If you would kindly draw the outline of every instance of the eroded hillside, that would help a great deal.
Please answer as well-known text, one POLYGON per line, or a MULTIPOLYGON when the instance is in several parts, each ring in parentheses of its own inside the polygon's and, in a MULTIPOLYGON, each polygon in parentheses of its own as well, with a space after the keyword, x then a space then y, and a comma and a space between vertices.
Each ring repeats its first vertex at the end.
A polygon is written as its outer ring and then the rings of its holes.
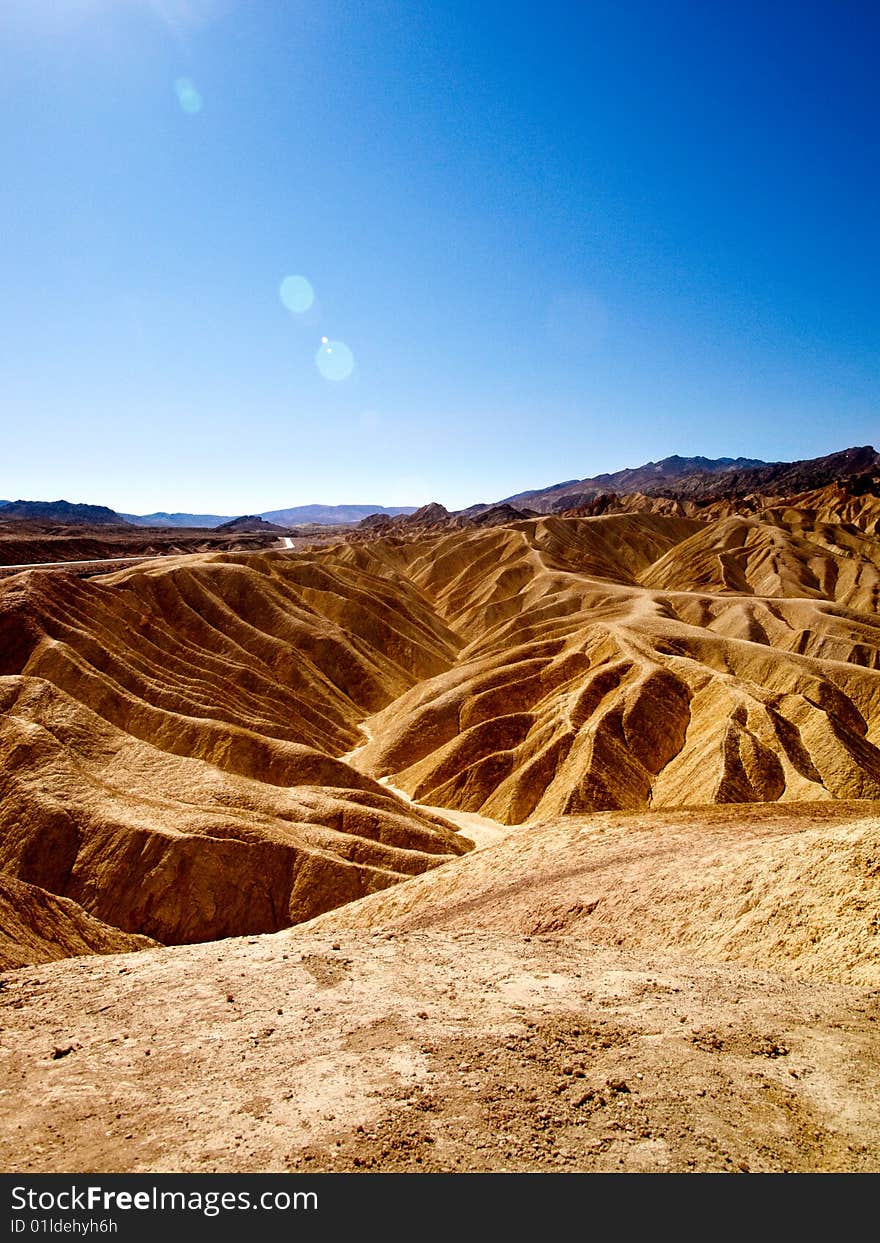
POLYGON ((768 518, 725 518, 708 522, 651 514, 619 514, 589 519, 543 518, 465 537, 458 534, 392 548, 363 544, 335 554, 393 575, 403 572, 431 598, 439 615, 464 642, 454 666, 416 685, 364 724, 370 742, 352 760, 361 771, 391 779, 419 801, 482 812, 506 823, 591 811, 716 803, 880 797, 878 637, 878 544, 855 527, 827 523, 809 531, 784 525, 785 511, 768 518))
POLYGON ((829 490, 810 505, 779 502, 745 513, 620 512, 591 517, 541 517, 488 528, 384 537, 301 553, 216 554, 171 558, 92 579, 32 571, 0 583, 0 865, 7 874, 77 902, 90 916, 173 943, 279 929, 429 869, 469 850, 459 813, 479 813, 507 826, 596 811, 666 809, 712 804, 880 798, 880 696, 878 600, 880 544, 848 509, 836 520, 829 490))

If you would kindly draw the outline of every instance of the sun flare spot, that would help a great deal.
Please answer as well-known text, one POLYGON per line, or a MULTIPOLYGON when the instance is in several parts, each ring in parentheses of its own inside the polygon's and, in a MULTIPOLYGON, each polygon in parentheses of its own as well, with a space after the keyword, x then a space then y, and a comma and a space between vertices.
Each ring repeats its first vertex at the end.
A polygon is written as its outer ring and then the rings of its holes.
POLYGON ((354 357, 350 348, 343 342, 322 338, 322 342, 315 356, 315 362, 318 370, 324 378, 334 381, 339 381, 349 378, 354 368, 354 357))
POLYGON ((306 277, 299 275, 289 275, 284 277, 279 288, 279 296, 284 306, 293 313, 302 314, 311 308, 315 299, 314 289, 306 277))
POLYGON ((182 77, 175 80, 174 89, 180 108, 189 115, 194 115, 200 112, 203 106, 203 97, 189 78, 182 77))

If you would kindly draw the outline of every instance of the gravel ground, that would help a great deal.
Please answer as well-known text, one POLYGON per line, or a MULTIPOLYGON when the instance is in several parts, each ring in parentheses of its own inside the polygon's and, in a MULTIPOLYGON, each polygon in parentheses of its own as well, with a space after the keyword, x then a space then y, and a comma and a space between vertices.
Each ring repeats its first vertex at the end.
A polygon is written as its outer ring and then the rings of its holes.
POLYGON ((0 1165, 7 1171, 607 1171, 851 1171, 880 1169, 880 1071, 877 992, 761 972, 732 963, 697 963, 672 954, 599 947, 574 937, 500 935, 492 932, 329 933, 292 930, 274 935, 56 963, 9 972, 0 978, 3 1024, 0 1063, 0 1165))

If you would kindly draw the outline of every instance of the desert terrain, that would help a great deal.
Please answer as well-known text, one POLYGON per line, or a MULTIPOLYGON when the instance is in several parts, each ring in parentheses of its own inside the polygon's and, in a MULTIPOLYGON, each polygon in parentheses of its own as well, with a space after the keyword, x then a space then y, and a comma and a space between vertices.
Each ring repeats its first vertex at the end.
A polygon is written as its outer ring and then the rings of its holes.
POLYGON ((211 535, 227 545, 181 549, 116 569, 25 569, 0 578, 0 1058, 0 1159, 7 1170, 875 1170, 880 1168, 880 538, 876 459, 851 450, 851 478, 733 463, 734 486, 668 483, 662 493, 584 481, 453 515, 437 504, 296 547, 261 527, 211 535), (268 540, 269 547, 229 547, 231 540, 268 540))
POLYGON ((130 525, 92 525, 88 522, 64 523, 23 520, 5 520, 0 508, 0 580, 29 567, 66 569, 85 577, 138 561, 150 560, 160 556, 194 554, 212 551, 255 551, 281 546, 303 548, 328 541, 327 532, 322 529, 286 531, 282 528, 268 530, 237 520, 240 524, 227 530, 167 527, 152 529, 130 525))

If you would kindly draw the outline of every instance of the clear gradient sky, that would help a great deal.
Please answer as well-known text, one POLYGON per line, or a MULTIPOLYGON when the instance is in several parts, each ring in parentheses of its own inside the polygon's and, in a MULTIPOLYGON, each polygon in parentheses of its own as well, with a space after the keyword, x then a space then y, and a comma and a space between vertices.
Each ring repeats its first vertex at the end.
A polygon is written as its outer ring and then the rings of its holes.
POLYGON ((880 142, 880 5, 869 0, 609 0, 502 0, 4 0, 0 8, 0 234, 3 258, 0 316, 0 498, 87 500, 135 513, 159 509, 243 513, 307 502, 465 505, 674 453, 792 459, 880 440, 880 142), (316 295, 307 311, 287 310, 278 292, 284 277, 304 275, 316 295), (322 335, 335 350, 330 368, 354 359, 350 376, 326 379, 317 366, 322 335))

